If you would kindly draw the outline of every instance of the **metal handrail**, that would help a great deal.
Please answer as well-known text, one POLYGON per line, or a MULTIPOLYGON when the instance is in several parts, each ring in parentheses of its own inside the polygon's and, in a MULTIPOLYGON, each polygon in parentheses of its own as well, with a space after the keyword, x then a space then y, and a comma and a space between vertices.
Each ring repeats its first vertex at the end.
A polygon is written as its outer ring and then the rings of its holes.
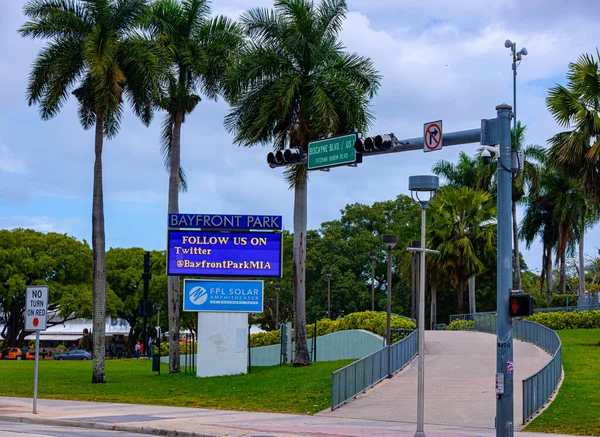
MULTIPOLYGON (((550 361, 538 371, 523 380, 522 405, 522 419, 524 424, 534 416, 546 403, 557 390, 562 374, 562 346, 561 341, 557 333, 549 328, 534 322, 525 320, 513 323, 513 337, 522 341, 529 342, 541 348, 551 355, 550 361)), ((483 332, 496 334, 496 313, 476 313, 465 315, 455 315, 455 319, 474 320, 473 330, 483 332), (459 316, 470 316, 463 318, 459 316)))
POLYGON ((332 373, 332 411, 347 402, 376 384, 388 376, 388 354, 391 354, 390 361, 391 368, 389 372, 393 374, 405 367, 417 355, 417 333, 415 329, 411 334, 390 346, 386 346, 332 373))

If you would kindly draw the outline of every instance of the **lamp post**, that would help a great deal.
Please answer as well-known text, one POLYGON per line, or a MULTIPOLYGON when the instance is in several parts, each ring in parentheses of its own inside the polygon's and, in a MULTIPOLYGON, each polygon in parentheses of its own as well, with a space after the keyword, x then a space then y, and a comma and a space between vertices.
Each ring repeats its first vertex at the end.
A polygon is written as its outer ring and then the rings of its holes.
MULTIPOLYGON (((514 148, 513 152, 516 152, 518 135, 517 131, 516 90, 516 84, 517 68, 524 56, 528 55, 528 50, 524 47, 517 52, 516 43, 508 39, 507 39, 504 44, 506 48, 511 49, 513 77, 513 106, 512 110, 513 120, 513 130, 514 142, 512 147, 514 148)), ((522 288, 520 270, 518 265, 519 261, 519 256, 517 235, 513 235, 514 255, 513 261, 515 273, 515 279, 514 288, 519 290, 522 288)), ((516 154, 517 160, 519 160, 519 153, 516 154)), ((522 163, 517 162, 518 166, 520 167, 522 163)))
POLYGON ((424 346, 425 308, 425 283, 426 253, 438 253, 438 251, 426 249, 426 207, 436 191, 439 189, 439 180, 438 176, 423 175, 409 177, 409 189, 413 198, 419 202, 421 207, 421 240, 420 248, 408 248, 409 251, 420 252, 418 316, 418 387, 417 410, 417 429, 414 437, 425 437, 424 426, 424 365, 425 367, 424 346), (422 200, 419 195, 424 195, 422 200))
POLYGON ((386 321, 386 342, 388 351, 387 352, 387 358, 388 378, 392 378, 391 365, 391 352, 390 348, 391 344, 391 293, 392 289, 391 284, 391 274, 392 252, 393 247, 398 243, 398 236, 393 234, 384 234, 382 237, 382 242, 387 250, 387 298, 386 321))
POLYGON ((332 274, 333 273, 331 269, 327 269, 325 272, 325 273, 327 277, 328 288, 327 301, 327 305, 328 311, 327 309, 328 319, 331 319, 330 306, 330 281, 332 274))
POLYGON ((374 280, 374 272, 375 262, 378 252, 376 251, 371 251, 370 250, 369 255, 371 259, 372 274, 371 276, 372 282, 371 280, 372 301, 371 310, 375 312, 375 301, 374 280))
POLYGON ((282 284, 276 283, 275 282, 274 287, 276 291, 276 319, 275 328, 277 331, 280 327, 279 322, 279 292, 282 284))

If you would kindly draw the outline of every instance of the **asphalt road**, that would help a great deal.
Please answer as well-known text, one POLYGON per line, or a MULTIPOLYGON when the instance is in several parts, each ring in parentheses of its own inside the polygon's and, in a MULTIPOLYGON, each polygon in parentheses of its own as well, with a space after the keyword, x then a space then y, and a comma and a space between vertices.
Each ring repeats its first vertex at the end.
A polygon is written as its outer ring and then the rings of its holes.
POLYGON ((83 428, 48 426, 36 424, 9 422, 0 422, 0 437, 90 437, 139 437, 143 434, 136 434, 121 432, 98 430, 83 428))

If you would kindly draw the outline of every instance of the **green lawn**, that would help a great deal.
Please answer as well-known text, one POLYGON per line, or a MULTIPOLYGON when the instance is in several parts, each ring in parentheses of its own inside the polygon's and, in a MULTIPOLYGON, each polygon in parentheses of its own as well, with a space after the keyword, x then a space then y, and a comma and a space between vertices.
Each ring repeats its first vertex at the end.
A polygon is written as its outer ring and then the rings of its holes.
POLYGON ((547 410, 526 427, 525 431, 547 432, 580 435, 600 435, 600 346, 596 346, 600 339, 600 329, 557 330, 563 344, 563 366, 565 377, 563 384, 556 398, 547 410))
MULTIPOLYGON (((290 365, 269 367, 252 367, 252 374, 221 377, 197 378, 190 373, 169 374, 167 365, 161 366, 161 375, 151 372, 151 362, 146 359, 106 360, 107 384, 91 384, 92 366, 91 361, 64 361, 46 360, 40 362, 38 394, 40 398, 179 406, 252 411, 262 411, 310 414, 323 410, 331 405, 331 373, 353 361, 317 362, 308 367, 296 368, 290 365)), ((0 365, 0 385, 3 396, 33 397, 33 361, 11 361, 1 360, 0 365)))

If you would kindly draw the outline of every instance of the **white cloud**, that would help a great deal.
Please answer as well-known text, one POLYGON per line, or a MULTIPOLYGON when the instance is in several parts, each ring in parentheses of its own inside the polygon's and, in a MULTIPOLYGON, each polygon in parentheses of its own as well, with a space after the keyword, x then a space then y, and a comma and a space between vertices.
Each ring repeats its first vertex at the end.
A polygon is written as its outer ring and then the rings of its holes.
POLYGON ((81 221, 76 219, 58 219, 54 217, 42 216, 0 216, 0 229, 30 228, 40 232, 51 232, 73 234, 73 226, 80 224, 81 221))

